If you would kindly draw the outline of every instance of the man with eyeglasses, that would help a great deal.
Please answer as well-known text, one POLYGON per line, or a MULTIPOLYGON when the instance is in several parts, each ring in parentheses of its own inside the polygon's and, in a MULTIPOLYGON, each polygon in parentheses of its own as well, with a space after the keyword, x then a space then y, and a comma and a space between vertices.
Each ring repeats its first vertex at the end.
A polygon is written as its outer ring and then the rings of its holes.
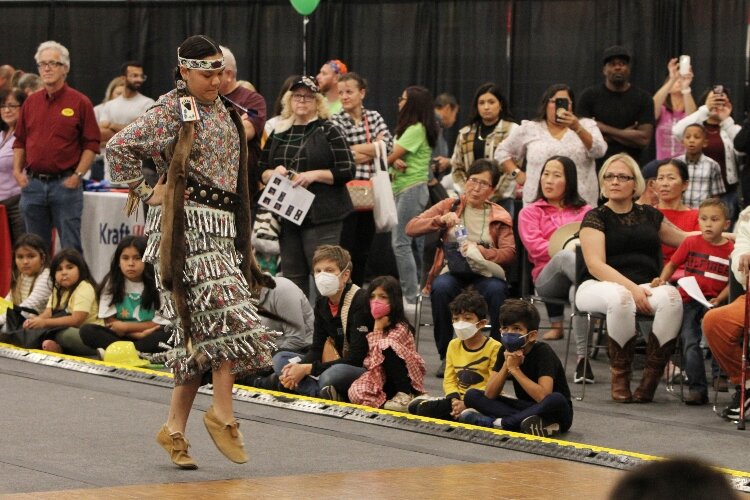
POLYGON ((21 109, 15 132, 13 168, 16 181, 22 189, 20 205, 28 232, 39 235, 50 247, 52 227, 56 228, 62 248, 74 248, 82 252, 80 230, 83 205, 82 178, 89 169, 95 156, 99 151, 100 133, 91 102, 86 96, 68 86, 65 81, 70 68, 69 51, 62 45, 53 41, 45 41, 38 47, 35 57, 45 90, 29 95, 21 109))
MULTIPOLYGON (((103 104, 101 108, 99 119, 99 127, 101 135, 101 146, 105 147, 111 137, 131 123, 154 104, 154 100, 140 93, 140 89, 147 78, 144 72, 142 64, 137 61, 127 61, 121 65, 121 74, 125 80, 125 86, 122 95, 103 104)), ((109 170, 105 154, 103 159, 98 158, 92 170, 92 177, 98 179, 102 178, 109 179, 109 170)), ((149 162, 144 162, 144 174, 149 182, 155 184, 158 179, 155 169, 149 162)))
POLYGON ((116 133, 132 122, 154 104, 154 100, 140 93, 140 89, 147 78, 145 74, 141 63, 136 61, 129 61, 122 64, 121 69, 121 74, 125 79, 125 87, 122 95, 105 103, 102 107, 100 115, 99 126, 103 145, 116 133))

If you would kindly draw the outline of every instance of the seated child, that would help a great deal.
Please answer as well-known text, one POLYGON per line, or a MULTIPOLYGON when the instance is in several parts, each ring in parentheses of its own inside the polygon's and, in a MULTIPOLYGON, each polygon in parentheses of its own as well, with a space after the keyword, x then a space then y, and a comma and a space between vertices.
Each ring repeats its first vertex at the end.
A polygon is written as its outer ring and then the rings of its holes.
MULTIPOLYGON (((685 263, 685 276, 694 276, 702 292, 712 305, 720 305, 726 301, 729 293, 729 258, 734 246, 733 242, 723 237, 722 233, 730 225, 728 208, 717 198, 709 198, 700 203, 699 214, 700 235, 686 237, 662 271, 660 277, 653 280, 652 286, 658 286, 668 282, 676 269, 685 263)), ((680 289, 683 300, 683 311, 681 335, 685 365, 683 369, 687 375, 689 391, 683 402, 689 405, 702 405, 708 403, 708 386, 705 371, 703 350, 700 345, 702 334, 701 323, 707 308, 690 297, 684 290, 680 289)))
POLYGON ((23 325, 27 339, 26 347, 39 348, 50 351, 75 355, 90 356, 96 355, 97 351, 85 345, 81 339, 79 328, 86 323, 103 324, 102 320, 97 317, 98 305, 95 288, 96 283, 91 276, 89 269, 81 254, 76 249, 66 248, 55 255, 50 266, 50 273, 54 278, 53 289, 46 308, 40 315, 27 319, 23 325))
MULTIPOLYGON (((25 319, 33 316, 44 310, 50 295, 52 287, 49 270, 49 257, 42 239, 36 235, 28 233, 20 236, 14 245, 10 289, 6 299, 13 303, 13 308, 0 316, 0 325, 5 332, 20 330, 25 319)), ((5 340, 13 341, 7 337, 5 340)))
POLYGON ((350 281, 351 271, 351 258, 349 252, 339 246, 321 245, 314 253, 312 262, 316 286, 319 293, 314 309, 314 328, 312 345, 306 354, 289 351, 280 351, 273 356, 274 374, 280 385, 286 390, 309 396, 337 400, 345 398, 351 385, 365 370, 362 366, 368 351, 367 333, 372 331, 374 322, 371 315, 368 294, 350 281))
POLYGON ((484 391, 492 369, 495 365, 500 347, 500 343, 490 337, 483 335, 482 330, 488 323, 487 316, 488 309, 485 299, 478 293, 472 290, 460 293, 450 304, 453 328, 457 337, 450 342, 447 351, 443 386, 445 398, 432 398, 428 396, 416 397, 409 406, 409 413, 441 419, 457 419, 461 412, 466 409, 463 399, 468 388, 484 391))
POLYGON ((369 350, 364 362, 365 372, 350 387, 348 392, 349 400, 353 403, 378 408, 382 405, 384 409, 405 412, 414 395, 424 393, 425 364, 422 358, 417 352, 414 339, 414 332, 405 315, 400 284, 396 279, 390 276, 381 276, 373 279, 370 284, 370 309, 374 322, 373 331, 367 334, 369 350))
POLYGON ((88 266, 79 252, 72 248, 65 248, 54 256, 50 265, 50 275, 55 277, 47 307, 40 315, 28 319, 23 323, 24 333, 27 337, 26 346, 37 349, 40 347, 46 351, 61 352, 81 356, 93 356, 98 353, 82 342, 79 328, 86 323, 104 324, 96 315, 99 306, 96 299, 95 283, 88 266))
POLYGON ((467 408, 459 417, 459 422, 514 431, 518 431, 539 436, 549 436, 557 432, 566 432, 572 424, 573 411, 570 395, 562 363, 549 345, 536 342, 540 318, 536 307, 529 302, 508 298, 500 309, 501 351, 485 391, 471 389, 466 392, 464 402, 467 408), (512 379, 517 400, 500 395, 507 379, 512 379))
POLYGON ((687 126, 683 133, 683 143, 686 151, 684 155, 680 155, 676 159, 683 161, 687 164, 690 181, 683 195, 683 203, 692 208, 698 208, 701 202, 709 197, 718 196, 726 192, 726 188, 721 173, 721 166, 715 161, 702 153, 707 144, 706 130, 701 124, 695 123, 687 126))
POLYGON ((170 335, 162 328, 169 323, 154 312, 160 307, 160 298, 156 284, 153 265, 142 261, 142 256, 147 246, 147 238, 142 236, 127 236, 121 240, 114 253, 109 272, 99 290, 99 304, 98 317, 104 321, 104 325, 86 324, 80 327, 81 340, 89 347, 98 350, 104 350, 112 343, 121 340, 129 340, 134 342, 136 350, 142 353, 154 353, 166 350, 159 345, 168 341, 170 335))

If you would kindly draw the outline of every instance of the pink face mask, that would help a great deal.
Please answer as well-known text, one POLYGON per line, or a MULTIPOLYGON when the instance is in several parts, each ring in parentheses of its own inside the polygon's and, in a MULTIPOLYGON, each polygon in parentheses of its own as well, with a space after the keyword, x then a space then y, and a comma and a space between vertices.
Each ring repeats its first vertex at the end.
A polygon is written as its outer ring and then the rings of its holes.
POLYGON ((390 314, 391 310, 390 304, 386 302, 379 300, 370 300, 370 307, 371 313, 374 319, 379 319, 384 317, 390 314))

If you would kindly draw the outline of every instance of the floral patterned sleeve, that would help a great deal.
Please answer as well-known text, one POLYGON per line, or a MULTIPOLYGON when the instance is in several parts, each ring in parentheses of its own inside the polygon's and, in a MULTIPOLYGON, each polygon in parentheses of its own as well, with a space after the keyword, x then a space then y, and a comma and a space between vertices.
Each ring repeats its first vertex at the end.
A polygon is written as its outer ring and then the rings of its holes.
POLYGON ((117 183, 130 183, 142 179, 141 161, 146 158, 152 158, 159 170, 167 166, 162 154, 169 144, 176 141, 181 123, 178 116, 176 107, 160 101, 137 119, 112 137, 108 143, 106 153, 110 168, 111 179, 117 183))

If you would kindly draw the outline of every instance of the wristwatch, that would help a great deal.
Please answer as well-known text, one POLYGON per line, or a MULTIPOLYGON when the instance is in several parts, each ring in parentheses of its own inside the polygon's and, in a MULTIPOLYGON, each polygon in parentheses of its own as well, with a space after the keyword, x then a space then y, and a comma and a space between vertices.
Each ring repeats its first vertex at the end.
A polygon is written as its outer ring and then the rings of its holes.
POLYGON ((512 179, 515 179, 521 171, 519 168, 516 168, 509 174, 512 179))
POLYGON ((84 178, 82 177, 86 174, 78 171, 75 171, 74 174, 80 178, 84 178))

